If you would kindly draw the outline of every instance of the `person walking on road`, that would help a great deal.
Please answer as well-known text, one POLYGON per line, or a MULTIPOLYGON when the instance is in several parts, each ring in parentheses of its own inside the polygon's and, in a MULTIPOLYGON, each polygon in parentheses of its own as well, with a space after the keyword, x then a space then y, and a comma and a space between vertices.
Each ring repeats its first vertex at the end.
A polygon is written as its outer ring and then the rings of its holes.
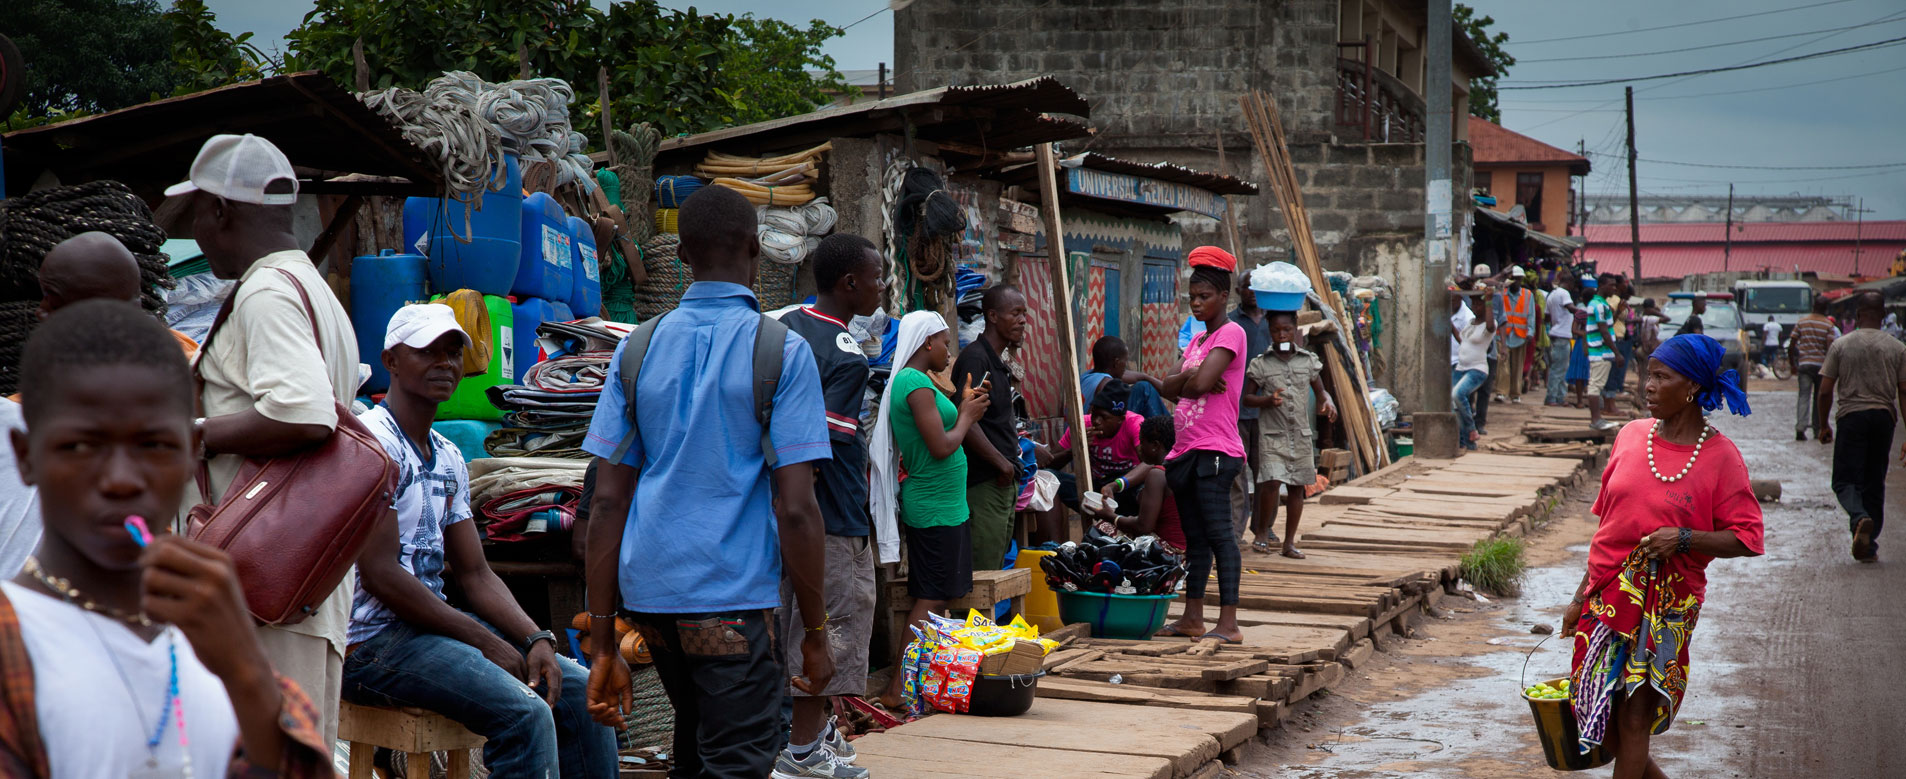
MULTIPOLYGON (((1883 526, 1884 486, 1901 399, 1906 397, 1906 346, 1883 330, 1884 302, 1878 291, 1861 292, 1855 300, 1856 329, 1831 344, 1822 365, 1815 423, 1820 444, 1833 444, 1832 488, 1837 500, 1848 515, 1853 557, 1860 562, 1877 562, 1878 537, 1883 526), (1838 435, 1826 422, 1838 402, 1835 419, 1838 435)), ((1906 447, 1900 454, 1906 460, 1906 447)))
POLYGON ((1616 436, 1592 511, 1601 521, 1591 543, 1587 569, 1562 617, 1575 639, 1569 687, 1583 754, 1598 746, 1614 754, 1616 779, 1667 776, 1650 756, 1650 738, 1669 729, 1688 685, 1689 645, 1704 600, 1707 566, 1715 559, 1763 554, 1763 520, 1740 450, 1707 422, 1705 414, 1726 404, 1730 411, 1744 416, 1751 412, 1736 372, 1722 369, 1720 343, 1699 335, 1680 335, 1662 344, 1652 355, 1643 391, 1653 418, 1630 421, 1616 436))
POLYGON ((1547 293, 1544 304, 1544 316, 1550 324, 1547 331, 1550 339, 1545 400, 1544 406, 1561 407, 1566 400, 1568 367, 1570 363, 1575 322, 1578 313, 1569 288, 1569 277, 1565 274, 1559 274, 1552 287, 1547 293))
POLYGON ((1762 326, 1761 363, 1771 368, 1776 354, 1780 347, 1782 338, 1782 327, 1770 316, 1762 326))
MULTIPOLYGON (((1828 350, 1839 334, 1830 319, 1825 316, 1827 300, 1815 297, 1811 313, 1798 320, 1789 344, 1797 382, 1795 421, 1796 441, 1806 441, 1806 431, 1814 422, 1814 409, 1821 368, 1828 350)), ((1826 428, 1815 428, 1816 433, 1826 428)))

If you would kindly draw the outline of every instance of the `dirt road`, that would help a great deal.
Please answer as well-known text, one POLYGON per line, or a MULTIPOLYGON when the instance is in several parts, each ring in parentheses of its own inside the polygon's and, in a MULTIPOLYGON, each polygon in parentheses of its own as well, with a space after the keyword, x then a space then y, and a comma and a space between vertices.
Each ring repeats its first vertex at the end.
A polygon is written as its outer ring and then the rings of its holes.
MULTIPOLYGON (((1791 393, 1755 392, 1750 400, 1759 413, 1748 419, 1716 414, 1714 424, 1739 443, 1753 477, 1782 480, 1785 493, 1778 504, 1764 504, 1768 553, 1764 557, 1719 561, 1710 567, 1708 596, 1694 640, 1691 686, 1673 730, 1654 741, 1657 761, 1676 777, 1906 777, 1906 745, 1896 711, 1906 686, 1906 474, 1896 461, 1889 481, 1888 516, 1898 518, 1877 565, 1859 565, 1850 560, 1846 520, 1829 491, 1830 447, 1793 441, 1791 393)), ((1481 603, 1445 597, 1449 618, 1424 620, 1416 635, 1356 672, 1351 682, 1296 717, 1238 770, 1241 775, 1345 778, 1566 776, 1544 766, 1526 704, 1518 695, 1524 654, 1542 638, 1529 632, 1532 623, 1556 623, 1555 614, 1580 576, 1594 519, 1585 512, 1593 495, 1577 495, 1565 515, 1531 538, 1532 569, 1522 597, 1481 603)), ((1571 647, 1561 636, 1540 647, 1529 663, 1529 680, 1566 674, 1571 647)))

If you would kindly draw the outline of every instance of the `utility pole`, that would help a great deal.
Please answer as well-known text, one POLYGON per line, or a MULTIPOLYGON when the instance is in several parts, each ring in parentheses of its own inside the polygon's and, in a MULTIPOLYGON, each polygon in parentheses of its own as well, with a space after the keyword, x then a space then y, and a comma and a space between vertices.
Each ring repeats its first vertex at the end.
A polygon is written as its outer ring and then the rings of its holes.
POLYGON ((1724 274, 1732 269, 1730 263, 1734 196, 1734 184, 1730 183, 1726 212, 1724 243, 1723 268, 1724 274))
POLYGON ((1854 276, 1858 277, 1862 250, 1863 224, 1863 216, 1866 211, 1863 206, 1863 195, 1858 200, 1856 223, 1856 245, 1854 251, 1854 276))
POLYGON ((1418 413, 1413 416, 1418 452, 1428 457, 1455 457, 1457 450, 1455 414, 1451 413, 1451 373, 1447 364, 1450 329, 1447 286, 1452 262, 1453 224, 1453 197, 1451 176, 1453 123, 1452 64, 1454 34, 1451 0, 1428 0, 1427 15, 1426 70, 1423 93, 1426 101, 1425 166, 1426 262, 1422 272, 1420 309, 1423 317, 1423 343, 1421 373, 1422 398, 1418 413))
POLYGON ((1627 160, 1633 270, 1632 281, 1639 283, 1642 277, 1641 270, 1641 250, 1639 236, 1639 221, 1636 173, 1636 159, 1633 96, 1632 85, 1625 88, 1627 137, 1627 160))
MULTIPOLYGON (((1577 222, 1582 244, 1576 255, 1577 260, 1587 257, 1588 238, 1587 229, 1587 218, 1588 209, 1586 204, 1587 184, 1587 177, 1583 175, 1580 179, 1580 193, 1576 199, 1577 211, 1579 215, 1577 222)), ((1578 155, 1586 159, 1585 138, 1578 138, 1578 155)))

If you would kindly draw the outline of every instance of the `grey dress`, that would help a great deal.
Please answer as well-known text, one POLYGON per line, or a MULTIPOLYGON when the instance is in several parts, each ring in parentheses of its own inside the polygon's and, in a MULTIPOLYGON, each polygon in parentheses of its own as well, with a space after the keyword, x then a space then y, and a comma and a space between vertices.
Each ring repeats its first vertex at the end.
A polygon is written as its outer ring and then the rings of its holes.
POLYGON ((1246 376, 1257 385, 1259 394, 1275 394, 1282 389, 1284 401, 1280 406, 1261 409, 1259 421, 1257 482, 1275 481, 1289 485, 1310 485, 1316 481, 1315 457, 1313 449, 1313 425, 1316 412, 1310 383, 1322 373, 1322 361, 1315 354, 1300 347, 1287 360, 1268 352, 1249 361, 1246 376))

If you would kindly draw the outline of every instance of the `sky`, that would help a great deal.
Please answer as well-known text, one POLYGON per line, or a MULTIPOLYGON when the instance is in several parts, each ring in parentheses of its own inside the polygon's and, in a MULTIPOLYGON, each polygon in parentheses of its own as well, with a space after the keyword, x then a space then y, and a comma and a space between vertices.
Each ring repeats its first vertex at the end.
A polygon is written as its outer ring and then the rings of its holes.
MULTIPOLYGON (((1724 194, 1732 181, 1738 194, 1850 196, 1864 199, 1867 219, 1906 219, 1906 88, 1906 41, 1892 46, 1740 71, 1635 82, 1639 192, 1662 195, 1724 194)), ((1906 6, 1898 0, 1603 0, 1591 3, 1467 0, 1510 36, 1508 51, 1519 59, 1500 86, 1516 87, 1666 74, 1790 57, 1906 36, 1906 6)), ((1585 144, 1594 167, 1587 184, 1590 195, 1626 194, 1622 83, 1588 87, 1504 90, 1502 94, 1503 126, 1565 149, 1585 144)), ((775 16, 800 24, 816 17, 842 27, 862 20, 825 48, 841 70, 874 68, 892 60, 892 14, 883 0, 714 0, 694 3, 662 2, 667 7, 775 16)), ((268 47, 303 19, 311 0, 208 0, 227 31, 255 31, 257 42, 268 47)))

